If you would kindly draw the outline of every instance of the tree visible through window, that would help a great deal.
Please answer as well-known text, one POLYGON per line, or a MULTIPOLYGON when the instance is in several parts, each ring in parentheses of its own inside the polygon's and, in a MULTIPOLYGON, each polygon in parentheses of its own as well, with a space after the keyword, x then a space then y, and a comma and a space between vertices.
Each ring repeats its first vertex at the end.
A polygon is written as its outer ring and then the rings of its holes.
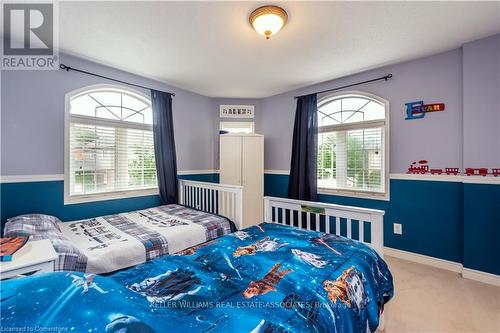
POLYGON ((117 192, 153 189, 157 187, 152 127, 152 112, 150 98, 126 89, 107 88, 92 89, 69 96, 66 153, 66 195, 71 198, 117 192))
POLYGON ((374 97, 354 94, 323 97, 318 104, 318 121, 319 125, 318 148, 318 189, 325 190, 367 192, 378 194, 385 194, 386 167, 385 163, 386 149, 385 135, 386 129, 386 104, 374 97))

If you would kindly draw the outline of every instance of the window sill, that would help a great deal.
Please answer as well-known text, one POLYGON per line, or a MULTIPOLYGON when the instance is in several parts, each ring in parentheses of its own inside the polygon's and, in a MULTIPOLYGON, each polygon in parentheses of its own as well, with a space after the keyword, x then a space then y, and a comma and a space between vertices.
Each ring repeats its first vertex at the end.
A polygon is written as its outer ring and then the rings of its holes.
POLYGON ((157 195, 159 194, 158 188, 150 188, 146 189, 132 190, 101 193, 83 195, 75 195, 70 196, 66 194, 64 200, 64 205, 69 205, 74 204, 95 202, 111 200, 131 198, 144 196, 157 195))
POLYGON ((327 195, 342 196, 355 198, 366 199, 378 200, 385 201, 390 201, 390 197, 388 192, 384 193, 366 192, 360 191, 340 190, 325 188, 318 188, 318 194, 327 195))

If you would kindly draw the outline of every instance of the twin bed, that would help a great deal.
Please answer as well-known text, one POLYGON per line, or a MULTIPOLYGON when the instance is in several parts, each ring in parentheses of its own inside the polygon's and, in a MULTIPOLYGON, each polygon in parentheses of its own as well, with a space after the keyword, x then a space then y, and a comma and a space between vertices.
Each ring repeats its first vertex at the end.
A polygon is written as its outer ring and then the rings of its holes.
MULTIPOLYGON (((135 260, 146 262, 104 276, 84 273, 103 266, 87 258, 85 269, 81 265, 78 271, 52 273, 4 281, 0 286, 2 297, 2 326, 31 327, 64 327, 73 331, 140 332, 357 332, 376 331, 384 305, 392 296, 393 288, 391 275, 381 256, 382 242, 382 212, 353 207, 303 202, 288 199, 266 198, 265 211, 265 223, 234 232, 228 219, 182 206, 164 206, 149 210, 95 219, 111 230, 122 223, 115 223, 115 219, 146 225, 155 224, 154 230, 158 233, 168 219, 172 229, 182 226, 201 230, 198 234, 190 232, 193 244, 187 245, 190 241, 176 241, 183 233, 164 235, 167 244, 153 242, 148 255, 148 246, 143 242, 143 257, 135 260), (165 253, 176 253, 148 261, 165 253), (197 221, 184 222, 194 216, 198 217, 197 221)), ((64 236, 69 231, 83 230, 91 220, 64 224, 64 236)), ((107 247, 122 252, 115 241, 107 247)), ((124 234, 127 239, 135 238, 130 234, 124 234)), ((212 210, 218 210, 217 205, 211 204, 212 210)), ((192 207, 201 208, 197 203, 192 207)))
POLYGON ((55 265, 55 271, 77 271, 97 274, 106 273, 133 266, 170 253, 175 253, 194 245, 228 234, 236 229, 233 222, 224 217, 179 205, 166 205, 148 209, 99 217, 73 222, 62 222, 52 216, 37 214, 23 215, 10 219, 6 224, 4 232, 5 237, 30 236, 31 240, 50 239, 58 256, 55 265))

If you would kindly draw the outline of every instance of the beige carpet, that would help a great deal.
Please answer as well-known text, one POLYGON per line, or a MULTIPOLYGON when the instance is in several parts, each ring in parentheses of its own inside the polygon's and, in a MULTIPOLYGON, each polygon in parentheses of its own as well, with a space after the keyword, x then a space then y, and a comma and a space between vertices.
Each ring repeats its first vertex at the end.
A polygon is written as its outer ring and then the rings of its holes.
POLYGON ((390 257, 385 257, 394 277, 395 291, 395 297, 386 305, 385 316, 385 333, 422 332, 500 332, 500 288, 470 280, 461 278, 459 274, 436 268, 390 257))

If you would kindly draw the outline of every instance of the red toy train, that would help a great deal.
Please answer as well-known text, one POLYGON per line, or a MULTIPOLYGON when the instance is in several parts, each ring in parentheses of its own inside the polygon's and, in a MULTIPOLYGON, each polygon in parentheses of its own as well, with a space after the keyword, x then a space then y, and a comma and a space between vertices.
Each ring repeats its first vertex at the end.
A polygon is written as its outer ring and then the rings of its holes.
POLYGON ((436 174, 440 175, 444 173, 448 175, 458 175, 460 172, 459 168, 455 168, 435 169, 430 169, 429 171, 429 166, 427 165, 428 161, 424 160, 420 160, 418 163, 413 161, 408 169, 407 173, 412 174, 424 174, 430 171, 430 174, 436 174))
POLYGON ((457 175, 460 173, 459 168, 445 168, 445 173, 448 175, 452 175, 450 174, 457 175))
POLYGON ((457 175, 460 173, 459 168, 445 168, 444 170, 442 169, 430 169, 430 173, 432 174, 436 174, 440 175, 444 173, 448 175, 457 175))
MULTIPOLYGON (((433 175, 435 174, 439 175, 443 174, 450 175, 460 175, 460 169, 458 168, 433 169, 429 169, 428 162, 427 160, 421 160, 417 162, 412 162, 408 169, 407 173, 412 174, 425 174, 428 172, 433 175)), ((489 174, 487 168, 465 168, 465 175, 470 176, 486 176, 489 174)), ((500 168, 492 168, 491 174, 495 177, 500 176, 500 168)))
POLYGON ((417 162, 412 162, 409 168, 408 169, 407 173, 414 174, 423 174, 427 173, 428 170, 429 172, 429 166, 426 164, 429 163, 425 160, 421 160, 418 162, 418 166, 417 167, 417 162))
POLYGON ((486 176, 488 173, 488 169, 486 168, 466 168, 465 170, 465 174, 468 176, 473 176, 471 175, 480 176, 486 176))
MULTIPOLYGON (((488 169, 486 168, 466 168, 465 170, 465 174, 468 176, 487 176, 488 174, 488 169)), ((492 174, 495 178, 496 177, 500 176, 500 168, 492 168, 491 176, 492 174)))

